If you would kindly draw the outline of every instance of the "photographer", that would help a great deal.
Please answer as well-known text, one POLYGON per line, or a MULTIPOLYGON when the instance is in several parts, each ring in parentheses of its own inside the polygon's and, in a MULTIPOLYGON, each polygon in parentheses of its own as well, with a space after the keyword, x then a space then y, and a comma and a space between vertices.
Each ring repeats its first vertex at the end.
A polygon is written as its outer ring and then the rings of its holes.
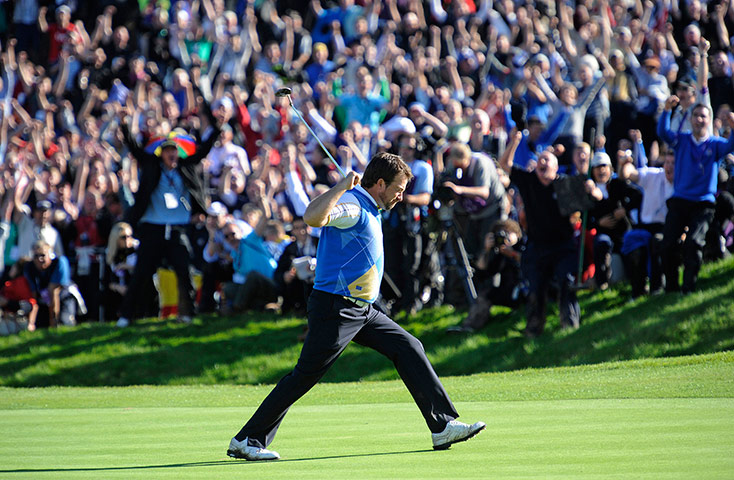
POLYGON ((306 301, 313 287, 314 272, 311 260, 315 259, 318 243, 318 237, 312 235, 311 227, 307 225, 300 216, 293 220, 291 233, 295 240, 286 246, 278 261, 278 265, 273 276, 276 285, 279 293, 283 298, 283 303, 281 309, 283 313, 292 311, 301 314, 306 313, 306 301))
POLYGON ((476 281, 479 291, 477 301, 471 308, 466 318, 460 326, 448 328, 450 332, 473 332, 483 327, 491 320, 490 311, 492 305, 502 305, 515 308, 520 300, 520 291, 521 273, 520 266, 522 231, 518 223, 512 220, 500 220, 493 225, 491 230, 484 239, 484 247, 476 263, 476 281))
POLYGON ((397 152, 410 168, 413 177, 406 187, 403 200, 390 211, 384 225, 383 241, 386 254, 385 267, 389 276, 398 287, 402 296, 397 309, 413 313, 423 308, 419 295, 424 263, 428 260, 427 243, 431 241, 422 228, 433 191, 433 172, 430 165, 425 161, 416 159, 417 140, 412 134, 401 134, 397 140, 397 152))
POLYGON ((454 214, 460 230, 463 234, 465 245, 470 261, 476 258, 481 246, 482 241, 490 229, 491 225, 503 217, 505 209, 505 190, 495 166, 491 159, 484 154, 472 152, 468 145, 461 143, 456 143, 451 146, 445 171, 441 181, 441 185, 451 190, 455 197, 456 201, 454 214))

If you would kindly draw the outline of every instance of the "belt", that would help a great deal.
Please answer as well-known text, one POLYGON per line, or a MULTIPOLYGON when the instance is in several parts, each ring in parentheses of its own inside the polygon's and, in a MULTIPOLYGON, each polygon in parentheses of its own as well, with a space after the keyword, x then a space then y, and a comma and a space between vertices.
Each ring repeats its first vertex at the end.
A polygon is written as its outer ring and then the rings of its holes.
POLYGON ((342 296, 343 299, 352 304, 359 307, 366 307, 370 305, 370 303, 366 301, 350 297, 344 296, 342 296))

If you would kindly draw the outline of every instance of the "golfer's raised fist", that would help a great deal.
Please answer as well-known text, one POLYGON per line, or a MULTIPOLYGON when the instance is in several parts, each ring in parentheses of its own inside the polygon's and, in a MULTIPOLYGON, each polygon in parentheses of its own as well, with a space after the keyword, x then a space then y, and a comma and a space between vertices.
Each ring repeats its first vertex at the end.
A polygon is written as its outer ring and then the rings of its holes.
POLYGON ((346 190, 350 190, 359 185, 361 178, 358 174, 353 171, 351 171, 339 182, 339 186, 346 190))

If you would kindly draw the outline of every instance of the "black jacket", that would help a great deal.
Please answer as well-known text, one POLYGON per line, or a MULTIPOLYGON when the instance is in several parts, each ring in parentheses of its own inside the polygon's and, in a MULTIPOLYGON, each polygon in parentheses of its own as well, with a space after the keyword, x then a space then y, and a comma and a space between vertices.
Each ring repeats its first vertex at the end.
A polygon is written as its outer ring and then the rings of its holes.
MULTIPOLYGON (((123 122, 122 126, 125 142, 138 163, 139 177, 139 187, 134 196, 134 204, 126 213, 125 220, 135 227, 149 206, 151 197, 160 180, 162 172, 161 158, 154 154, 146 152, 131 135, 127 125, 123 122)), ((191 196, 191 201, 192 214, 205 213, 208 203, 208 196, 201 164, 201 160, 207 156, 220 134, 220 130, 210 110, 206 110, 213 130, 209 136, 196 150, 193 155, 186 158, 180 159, 176 169, 181 176, 184 184, 191 196)))
POLYGON ((594 208, 590 210, 590 226, 597 229, 598 233, 608 235, 614 243, 615 251, 621 248, 622 240, 625 234, 631 227, 631 223, 630 216, 632 211, 641 207, 642 195, 641 190, 632 184, 623 180, 618 177, 614 177, 607 183, 608 197, 597 202, 594 208), (612 213, 620 206, 625 208, 627 215, 611 229, 601 227, 598 223, 603 217, 612 213))

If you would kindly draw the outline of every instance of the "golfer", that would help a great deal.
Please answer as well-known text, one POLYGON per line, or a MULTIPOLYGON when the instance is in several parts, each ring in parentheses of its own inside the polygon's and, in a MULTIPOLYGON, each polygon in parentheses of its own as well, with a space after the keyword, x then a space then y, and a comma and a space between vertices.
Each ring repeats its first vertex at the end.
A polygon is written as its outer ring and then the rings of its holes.
POLYGON ((482 422, 469 425, 454 420, 459 416, 425 354, 421 343, 372 305, 377 298, 383 273, 383 246, 380 211, 390 209, 400 201, 412 175, 409 168, 398 155, 378 153, 371 159, 360 182, 360 176, 351 172, 336 185, 310 203, 303 218, 311 227, 323 227, 318 248, 314 289, 308 301, 308 333, 299 359, 293 371, 281 379, 247 423, 231 441, 227 452, 229 456, 253 461, 280 459, 279 453, 265 449, 273 440, 279 426, 290 406, 313 387, 329 369, 352 340, 380 352, 392 361, 423 415, 432 434, 433 448, 437 450, 448 449, 451 444, 469 439, 486 427, 482 422))

